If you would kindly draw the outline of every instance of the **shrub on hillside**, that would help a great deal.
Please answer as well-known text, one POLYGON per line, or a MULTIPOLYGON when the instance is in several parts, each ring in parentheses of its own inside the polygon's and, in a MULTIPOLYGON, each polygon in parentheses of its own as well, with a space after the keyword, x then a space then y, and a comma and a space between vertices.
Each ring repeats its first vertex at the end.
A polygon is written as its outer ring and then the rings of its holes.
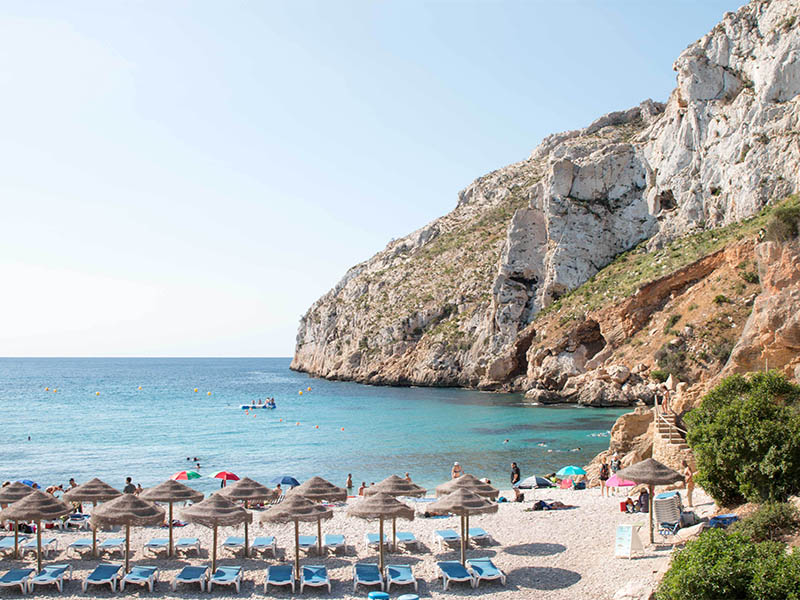
POLYGON ((766 226, 766 239, 770 241, 781 242, 785 242, 797 238, 800 233, 800 206, 795 201, 775 208, 766 226))
POLYGON ((734 524, 731 530, 740 532, 755 542, 780 540, 784 535, 792 533, 800 527, 800 511, 793 505, 789 503, 766 503, 755 512, 741 521, 734 524))
POLYGON ((741 533, 727 533, 720 529, 712 529, 702 534, 697 540, 687 543, 686 547, 676 555, 656 592, 656 600, 714 600, 724 598, 747 600, 800 600, 800 553, 787 554, 783 543, 771 542, 754 543, 741 533))
POLYGON ((785 501, 787 497, 800 491, 800 387, 789 382, 785 376, 775 371, 765 373, 755 373, 747 377, 735 375, 726 378, 703 398, 702 405, 685 416, 689 429, 687 440, 694 452, 697 466, 696 481, 721 505, 737 504, 747 500, 755 502, 785 501))

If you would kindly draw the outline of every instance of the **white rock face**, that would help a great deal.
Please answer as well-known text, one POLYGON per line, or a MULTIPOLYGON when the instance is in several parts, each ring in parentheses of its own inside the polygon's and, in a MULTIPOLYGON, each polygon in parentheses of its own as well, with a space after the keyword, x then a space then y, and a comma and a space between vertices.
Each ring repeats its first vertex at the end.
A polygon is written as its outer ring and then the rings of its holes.
MULTIPOLYGON (((693 230, 720 226, 751 216, 769 201, 800 190, 800 0, 753 1, 734 13, 727 13, 711 32, 687 48, 676 60, 677 84, 666 105, 647 101, 636 107, 603 116, 585 129, 550 135, 526 159, 483 176, 460 193, 456 210, 402 239, 391 242, 385 250, 350 270, 335 288, 315 303, 301 320, 293 368, 323 376, 376 383, 535 388, 538 375, 552 379, 600 365, 605 356, 555 358, 538 370, 529 368, 525 355, 531 340, 519 335, 543 308, 587 280, 620 253, 647 239, 653 248, 693 230)), ((608 385, 595 396, 612 394, 608 385)))

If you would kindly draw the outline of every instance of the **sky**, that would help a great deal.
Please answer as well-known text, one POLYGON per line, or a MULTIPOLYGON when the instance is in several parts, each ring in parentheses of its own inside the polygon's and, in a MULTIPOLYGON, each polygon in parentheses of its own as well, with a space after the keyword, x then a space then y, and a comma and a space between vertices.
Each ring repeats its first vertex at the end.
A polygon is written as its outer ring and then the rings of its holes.
POLYGON ((664 102, 675 85, 674 58, 743 1, 426 1, 164 1, 2 0, 0 10, 0 356, 291 356, 300 316, 352 266, 455 207, 458 192, 480 175, 525 158, 548 133, 583 127, 607 112, 628 108, 649 97, 664 102))

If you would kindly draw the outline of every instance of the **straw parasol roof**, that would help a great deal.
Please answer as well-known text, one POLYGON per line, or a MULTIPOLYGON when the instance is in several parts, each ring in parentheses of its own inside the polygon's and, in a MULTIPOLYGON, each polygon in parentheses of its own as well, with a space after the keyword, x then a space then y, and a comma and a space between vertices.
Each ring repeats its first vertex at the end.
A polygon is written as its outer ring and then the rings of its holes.
POLYGON ((649 488, 649 512, 648 516, 649 528, 649 537, 651 545, 654 541, 653 506, 654 489, 656 485, 666 485, 683 480, 683 476, 677 472, 656 460, 649 458, 618 471, 616 475, 621 478, 630 480, 639 483, 647 484, 649 488))
POLYGON ((203 499, 204 495, 200 492, 189 487, 174 480, 169 479, 158 485, 147 489, 140 493, 137 497, 153 502, 180 502, 187 501, 198 502, 203 499))
POLYGON ((151 502, 144 500, 133 494, 124 494, 99 506, 92 511, 91 524, 96 527, 122 525, 126 527, 125 566, 125 573, 129 571, 130 541, 130 527, 155 525, 163 523, 165 511, 151 502))
POLYGON ((399 518, 413 520, 416 512, 410 507, 399 501, 393 496, 384 492, 377 492, 357 502, 346 511, 349 516, 367 519, 379 519, 379 568, 382 572, 384 568, 384 519, 390 518, 394 519, 399 518))
POLYGON ((20 482, 15 482, 5 487, 0 488, 0 504, 11 504, 21 499, 35 491, 30 487, 20 482))
POLYGON ((216 493, 197 503, 182 510, 181 514, 190 522, 210 527, 239 525, 245 522, 252 522, 252 514, 219 493, 216 493))
POLYGON ((427 491, 423 488, 396 475, 391 475, 377 484, 369 487, 364 490, 364 496, 370 496, 377 493, 386 493, 392 496, 398 497, 402 496, 413 497, 424 496, 427 491))
POLYGON ((114 498, 121 495, 121 492, 98 478, 94 478, 64 493, 63 499, 68 502, 103 502, 114 498))
POLYGON ((307 480, 302 484, 291 489, 287 494, 300 495, 312 501, 343 501, 347 499, 347 490, 336 486, 323 478, 316 476, 307 480))
POLYGON ((274 523, 294 523, 295 543, 296 548, 295 557, 295 572, 298 577, 300 573, 299 552, 299 521, 308 522, 317 521, 319 530, 321 520, 332 518, 334 512, 331 508, 316 503, 299 494, 293 493, 286 495, 285 499, 280 503, 272 506, 260 515, 260 521, 274 523))
POLYGON ((181 515, 190 522, 210 527, 213 531, 212 552, 212 574, 216 569, 217 539, 217 527, 222 526, 232 526, 252 522, 253 515, 241 506, 234 503, 222 495, 217 493, 183 510, 181 515))
POLYGON ((448 495, 459 489, 467 489, 480 496, 490 498, 496 498, 499 494, 499 490, 475 477, 470 474, 464 474, 459 477, 452 479, 443 484, 437 486, 435 491, 437 497, 448 495))
MULTIPOLYGON (((34 521, 38 522, 53 520, 71 512, 72 508, 65 502, 41 491, 31 490, 32 491, 0 512, 0 520, 21 521, 34 521)), ((41 569, 41 527, 37 526, 37 559, 39 571, 41 569)), ((18 536, 15 529, 15 556, 17 556, 18 546, 18 536)))
POLYGON ((233 501, 264 501, 273 499, 277 496, 277 492, 247 477, 243 477, 231 485, 219 490, 218 494, 222 495, 233 501))
POLYGON ((468 537, 469 533, 469 515, 492 513, 497 512, 499 506, 495 503, 490 502, 476 493, 466 488, 462 488, 440 498, 435 502, 429 505, 428 510, 434 512, 449 512, 461 516, 461 561, 463 565, 466 559, 466 549, 469 543, 468 537))
POLYGON ((618 477, 639 483, 643 483, 651 485, 666 485, 683 480, 683 476, 678 472, 651 458, 642 461, 625 468, 617 472, 618 477))

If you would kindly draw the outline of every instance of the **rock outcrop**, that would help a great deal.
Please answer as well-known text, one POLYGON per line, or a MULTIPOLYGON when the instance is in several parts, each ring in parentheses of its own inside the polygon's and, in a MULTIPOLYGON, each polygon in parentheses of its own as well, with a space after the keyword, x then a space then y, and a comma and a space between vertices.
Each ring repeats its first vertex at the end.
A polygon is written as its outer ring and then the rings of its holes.
MULTIPOLYGON (((631 109, 605 115, 584 129, 547 136, 527 159, 481 177, 461 192, 454 211, 398 241, 352 270, 302 316, 292 368, 317 375, 380 384, 452 385, 525 391, 539 402, 568 401, 607 406, 650 401, 656 390, 643 376, 654 360, 625 355, 619 347, 644 330, 687 291, 702 283, 709 289, 721 284, 710 276, 723 262, 730 271, 730 257, 711 254, 686 267, 686 272, 655 279, 629 297, 609 298, 603 309, 570 316, 584 330, 560 337, 543 351, 542 338, 564 324, 544 321, 540 315, 624 253, 646 240, 649 251, 658 253, 676 239, 751 217, 770 201, 797 191, 800 183, 800 0, 753 1, 734 13, 727 13, 711 32, 687 48, 676 60, 677 85, 666 104, 647 101, 631 109), (632 368, 644 361, 645 371, 632 368)), ((713 347, 697 324, 684 318, 672 347, 663 350, 677 358, 687 354, 727 356, 729 349, 713 347)), ((718 311, 719 331, 740 327, 750 307, 744 301, 718 311)), ((775 352, 790 352, 796 333, 792 325, 770 340, 775 352)), ((754 310, 751 346, 761 342, 770 323, 757 317, 765 298, 754 310)), ((743 342, 732 360, 745 366, 761 359, 743 342)), ((795 300, 775 292, 773 304, 795 300)))

